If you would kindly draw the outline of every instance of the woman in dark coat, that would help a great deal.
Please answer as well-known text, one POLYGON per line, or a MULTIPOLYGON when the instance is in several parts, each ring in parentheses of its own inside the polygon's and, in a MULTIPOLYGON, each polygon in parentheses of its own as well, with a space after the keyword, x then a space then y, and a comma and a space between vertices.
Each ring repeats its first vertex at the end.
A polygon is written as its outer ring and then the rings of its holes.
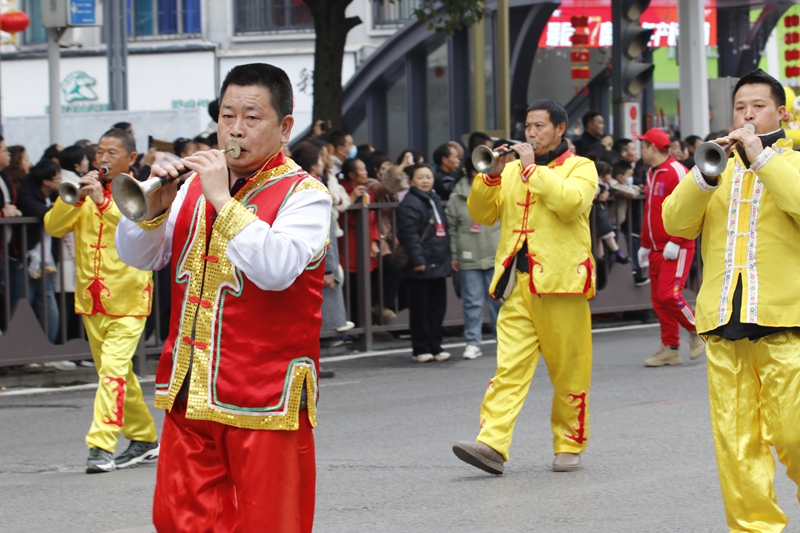
POLYGON ((408 291, 408 304, 413 353, 412 358, 414 362, 444 361, 450 358, 450 354, 441 350, 442 327, 446 309, 446 278, 451 274, 450 249, 446 218, 440 199, 433 190, 434 177, 432 169, 428 165, 416 164, 405 169, 410 179, 411 188, 397 209, 397 237, 409 257, 408 265, 403 272, 408 291))

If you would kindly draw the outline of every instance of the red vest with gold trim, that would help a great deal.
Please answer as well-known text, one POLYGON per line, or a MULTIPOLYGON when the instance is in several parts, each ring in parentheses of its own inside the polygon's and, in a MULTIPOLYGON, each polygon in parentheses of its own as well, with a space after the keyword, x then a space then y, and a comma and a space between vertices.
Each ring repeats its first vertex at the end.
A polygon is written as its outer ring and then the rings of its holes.
MULTIPOLYGON (((323 278, 322 258, 318 258, 284 291, 265 291, 260 289, 226 257, 227 241, 213 230, 213 207, 203 198, 199 177, 195 176, 185 185, 189 188, 175 223, 172 245, 172 312, 169 335, 156 373, 156 406, 170 409, 192 363, 186 418, 212 420, 234 426, 255 429, 297 429, 302 388, 306 387, 309 419, 315 424, 323 278)), ((250 180, 234 197, 263 221, 272 225, 281 208, 296 190, 310 187, 326 189, 280 153, 267 169, 250 180)))

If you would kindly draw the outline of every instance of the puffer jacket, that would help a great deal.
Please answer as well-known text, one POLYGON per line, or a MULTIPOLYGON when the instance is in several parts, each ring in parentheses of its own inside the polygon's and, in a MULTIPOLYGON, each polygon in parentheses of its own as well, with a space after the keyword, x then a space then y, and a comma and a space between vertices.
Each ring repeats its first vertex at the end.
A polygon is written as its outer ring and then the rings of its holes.
POLYGON ((397 224, 397 234, 400 244, 404 247, 409 258, 409 267, 402 272, 407 279, 433 279, 445 277, 451 275, 450 255, 450 241, 447 232, 447 218, 442 207, 440 198, 434 191, 426 193, 413 186, 398 207, 396 216, 397 224), (446 233, 444 237, 436 237, 436 220, 430 200, 432 198, 446 233), (425 264, 425 271, 417 272, 412 268, 425 264))
POLYGON ((467 206, 467 199, 472 188, 471 179, 464 177, 457 182, 448 202, 446 209, 450 237, 451 259, 459 261, 458 270, 487 270, 493 268, 500 235, 500 225, 499 221, 492 226, 486 226, 475 223, 470 216, 467 206), (474 224, 477 229, 472 229, 474 224))

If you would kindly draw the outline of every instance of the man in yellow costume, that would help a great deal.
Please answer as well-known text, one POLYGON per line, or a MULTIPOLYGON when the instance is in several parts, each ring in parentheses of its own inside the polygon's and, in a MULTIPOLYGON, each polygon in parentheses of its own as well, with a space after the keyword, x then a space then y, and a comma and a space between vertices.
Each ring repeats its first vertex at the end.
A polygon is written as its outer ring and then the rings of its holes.
POLYGON ((714 142, 721 144, 737 141, 733 156, 720 176, 706 176, 695 166, 662 205, 665 229, 672 235, 692 239, 702 235, 703 281, 697 298, 696 325, 698 333, 707 336, 708 379, 713 432, 726 517, 731 532, 781 532, 788 520, 777 504, 773 483, 775 468, 771 447, 775 447, 789 477, 796 483, 800 482, 800 300, 800 283, 791 270, 800 260, 800 155, 792 150, 792 143, 779 126, 786 109, 785 93, 779 82, 759 69, 740 78, 733 91, 734 131, 714 142), (755 133, 743 128, 752 123, 755 133))
POLYGON ((455 442, 453 452, 462 460, 489 473, 502 474, 512 438, 513 428, 526 396, 541 352, 545 360, 554 391, 551 420, 554 442, 553 471, 571 471, 581 468, 580 455, 585 449, 589 434, 589 393, 592 358, 590 300, 595 294, 594 262, 591 253, 589 213, 598 184, 596 169, 590 160, 571 154, 563 137, 569 121, 565 109, 551 100, 537 100, 529 106, 526 121, 526 137, 529 142, 511 146, 514 153, 499 157, 489 174, 477 174, 467 204, 474 222, 489 226, 500 220, 501 234, 495 260, 495 273, 490 288, 492 298, 504 300, 498 318, 497 370, 486 391, 480 413, 480 431, 476 442, 455 442))
POLYGON ((59 198, 44 218, 45 230, 51 235, 59 238, 74 231, 76 273, 75 312, 83 318, 99 380, 94 406, 94 416, 86 441, 89 451, 86 469, 88 473, 106 472, 156 460, 159 448, 154 423, 133 370, 132 360, 151 308, 152 274, 123 264, 115 247, 115 231, 122 214, 111 197, 110 180, 119 173, 127 173, 137 156, 133 137, 123 129, 111 129, 100 138, 95 163, 109 170, 100 175, 94 170, 81 178, 80 200, 74 205, 66 204, 59 198), (115 459, 113 453, 121 433, 131 441, 128 449, 115 459))

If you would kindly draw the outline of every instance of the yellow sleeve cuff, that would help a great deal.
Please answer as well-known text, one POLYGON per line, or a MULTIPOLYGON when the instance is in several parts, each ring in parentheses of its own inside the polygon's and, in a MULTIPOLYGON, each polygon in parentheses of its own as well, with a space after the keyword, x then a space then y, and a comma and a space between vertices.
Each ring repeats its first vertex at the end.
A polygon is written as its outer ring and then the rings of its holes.
POLYGON ((154 230, 162 225, 168 218, 171 209, 169 209, 154 219, 147 221, 137 222, 137 225, 144 230, 149 231, 154 230))
POLYGON ((232 198, 225 203, 222 209, 218 214, 213 229, 229 240, 233 238, 247 226, 258 219, 256 215, 245 207, 237 200, 232 198))

